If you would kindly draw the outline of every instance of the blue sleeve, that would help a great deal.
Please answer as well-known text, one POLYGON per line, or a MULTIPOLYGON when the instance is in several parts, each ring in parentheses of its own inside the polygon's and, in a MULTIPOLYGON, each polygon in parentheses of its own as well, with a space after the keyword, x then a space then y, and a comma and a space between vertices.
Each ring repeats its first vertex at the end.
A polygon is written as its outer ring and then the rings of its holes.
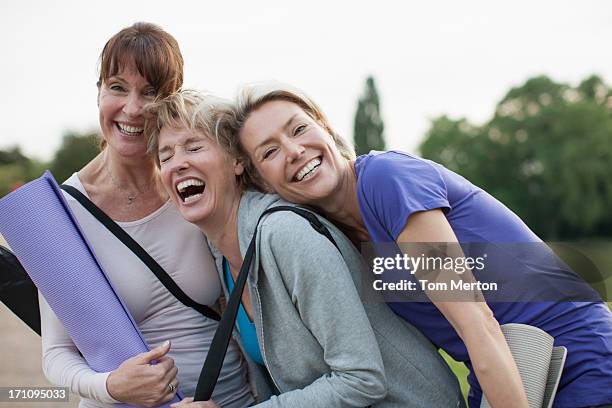
POLYGON ((439 170, 429 161, 398 152, 385 152, 367 157, 358 180, 363 200, 362 212, 364 217, 374 217, 379 224, 396 240, 404 228, 409 218, 412 213, 440 208, 446 213, 451 209, 448 199, 446 184, 439 170))

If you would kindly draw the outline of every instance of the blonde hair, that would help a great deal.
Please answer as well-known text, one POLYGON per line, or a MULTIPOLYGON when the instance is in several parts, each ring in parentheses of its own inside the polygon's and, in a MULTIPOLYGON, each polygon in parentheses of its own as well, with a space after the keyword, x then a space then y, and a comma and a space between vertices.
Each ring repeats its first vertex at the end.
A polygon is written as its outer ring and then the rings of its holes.
POLYGON ((219 118, 220 122, 217 129, 222 138, 230 141, 228 145, 231 146, 231 152, 243 165, 245 169, 247 186, 261 190, 267 190, 266 184, 255 168, 249 156, 245 151, 240 141, 240 133, 251 113, 267 102, 282 100, 296 104, 308 115, 323 127, 331 137, 342 156, 348 160, 355 160, 355 152, 351 145, 338 134, 332 127, 328 119, 316 103, 303 92, 288 85, 273 81, 265 82, 246 85, 239 90, 232 111, 226 112, 219 118))
POLYGON ((223 114, 231 110, 231 105, 229 101, 212 95, 193 90, 181 90, 146 106, 145 111, 146 116, 144 133, 148 136, 148 153, 153 155, 159 168, 160 163, 157 153, 159 145, 159 135, 162 128, 185 128, 206 138, 219 145, 226 153, 231 154, 233 149, 231 145, 232 140, 224 137, 217 130, 219 119, 223 114))

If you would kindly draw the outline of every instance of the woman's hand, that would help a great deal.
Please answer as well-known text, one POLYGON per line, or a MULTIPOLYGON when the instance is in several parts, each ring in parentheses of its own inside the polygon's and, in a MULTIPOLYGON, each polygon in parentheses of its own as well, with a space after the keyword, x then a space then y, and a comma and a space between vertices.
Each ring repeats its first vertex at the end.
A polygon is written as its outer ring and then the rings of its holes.
POLYGON ((169 406, 172 408, 221 408, 215 402, 211 400, 207 401, 202 401, 194 402, 192 397, 184 399, 178 403, 172 404, 169 406))
POLYGON ((176 377, 178 370, 171 358, 166 356, 170 348, 170 341, 166 342, 150 351, 135 356, 125 361, 114 371, 107 378, 106 386, 109 393, 113 398, 121 402, 139 406, 152 407, 168 402, 174 398, 178 384, 176 377), (157 364, 149 364, 156 359, 157 364))

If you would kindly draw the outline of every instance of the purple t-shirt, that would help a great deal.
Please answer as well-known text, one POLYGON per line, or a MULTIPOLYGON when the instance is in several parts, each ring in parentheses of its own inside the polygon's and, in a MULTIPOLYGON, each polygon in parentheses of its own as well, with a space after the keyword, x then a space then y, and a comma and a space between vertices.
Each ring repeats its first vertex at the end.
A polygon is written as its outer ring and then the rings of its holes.
MULTIPOLYGON (((542 242, 514 213, 490 195, 457 174, 436 163, 401 152, 373 152, 359 157, 356 162, 357 190, 360 211, 372 243, 395 242, 412 213, 436 209, 442 209, 459 242, 464 243, 533 243, 537 244, 542 242)), ((539 327, 555 338, 554 346, 564 346, 569 350, 555 401, 554 407, 571 407, 592 406, 612 403, 612 314, 606 305, 600 302, 488 302, 489 306, 500 324, 521 323, 539 327)), ((395 302, 388 304, 396 313, 416 327, 438 347, 443 349, 455 359, 465 362, 472 372, 466 348, 451 325, 431 302, 395 302)), ((553 265, 517 258, 509 280, 526 295, 539 289, 533 283, 534 278, 555 273, 553 265)), ((469 406, 480 406, 481 391, 473 371, 468 378, 470 387, 469 406)))

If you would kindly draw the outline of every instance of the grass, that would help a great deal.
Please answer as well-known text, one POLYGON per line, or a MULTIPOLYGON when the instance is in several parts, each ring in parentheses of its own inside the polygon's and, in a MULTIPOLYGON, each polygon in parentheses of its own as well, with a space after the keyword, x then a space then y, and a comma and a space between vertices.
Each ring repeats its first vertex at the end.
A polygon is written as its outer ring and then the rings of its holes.
POLYGON ((469 386, 467 380, 467 376, 469 372, 466 366, 462 363, 456 361, 451 357, 444 351, 440 349, 439 351, 442 356, 451 369, 458 379, 461 389, 463 395, 465 399, 467 405, 467 397, 469 390, 469 386))

